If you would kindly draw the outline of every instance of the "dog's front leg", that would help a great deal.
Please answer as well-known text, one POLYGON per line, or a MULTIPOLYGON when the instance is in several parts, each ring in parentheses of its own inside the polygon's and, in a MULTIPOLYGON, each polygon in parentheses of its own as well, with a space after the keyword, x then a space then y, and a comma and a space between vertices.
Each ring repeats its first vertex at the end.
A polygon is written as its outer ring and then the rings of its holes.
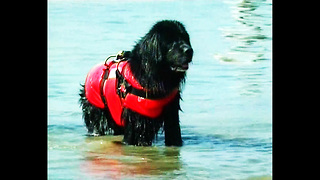
POLYGON ((179 106, 180 95, 176 95, 178 96, 173 100, 173 102, 166 107, 164 117, 164 123, 165 141, 165 145, 168 146, 182 146, 182 142, 180 125, 179 122, 179 116, 180 104, 179 106))

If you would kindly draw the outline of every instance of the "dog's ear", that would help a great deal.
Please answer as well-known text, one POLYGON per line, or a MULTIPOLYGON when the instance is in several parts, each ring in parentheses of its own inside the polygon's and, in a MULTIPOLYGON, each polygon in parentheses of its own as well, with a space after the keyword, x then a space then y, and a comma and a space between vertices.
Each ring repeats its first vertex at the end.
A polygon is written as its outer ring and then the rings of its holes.
POLYGON ((160 34, 154 33, 150 34, 147 34, 142 40, 141 45, 140 43, 141 49, 141 51, 140 52, 143 57, 143 59, 147 60, 149 62, 154 62, 158 63, 159 62, 162 60, 162 55, 160 41, 161 43, 159 35, 160 34))

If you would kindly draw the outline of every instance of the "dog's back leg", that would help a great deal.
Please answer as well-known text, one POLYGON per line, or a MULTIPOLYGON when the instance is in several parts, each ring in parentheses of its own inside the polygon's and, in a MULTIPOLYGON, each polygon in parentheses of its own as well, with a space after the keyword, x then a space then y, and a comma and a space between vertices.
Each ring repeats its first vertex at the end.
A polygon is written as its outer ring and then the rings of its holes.
POLYGON ((87 99, 85 95, 84 88, 83 84, 80 90, 80 97, 79 102, 83 112, 82 116, 84 120, 84 122, 88 130, 88 135, 98 136, 99 135, 120 135, 124 133, 124 131, 123 127, 118 126, 114 121, 111 116, 109 109, 104 109, 98 108, 91 104, 87 99))
POLYGON ((86 126, 88 130, 88 134, 96 136, 97 135, 105 135, 105 131, 107 127, 106 119, 104 110, 96 107, 89 103, 86 97, 85 96, 84 87, 82 84, 82 88, 80 90, 80 97, 79 101, 80 105, 82 108, 83 115, 82 115, 86 126))

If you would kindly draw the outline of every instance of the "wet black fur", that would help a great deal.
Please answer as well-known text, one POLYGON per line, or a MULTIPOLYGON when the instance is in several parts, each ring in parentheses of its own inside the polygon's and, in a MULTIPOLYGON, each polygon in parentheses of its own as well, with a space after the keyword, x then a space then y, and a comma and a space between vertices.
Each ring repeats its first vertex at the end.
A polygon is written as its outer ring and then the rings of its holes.
MULTIPOLYGON (((188 64, 192 59, 193 51, 190 43, 189 36, 182 24, 177 21, 165 20, 156 23, 146 35, 140 39, 134 47, 132 51, 126 55, 130 62, 131 69, 135 77, 140 84, 147 89, 151 90, 153 94, 160 95, 169 95, 174 89, 179 87, 181 90, 181 86, 185 81, 185 72, 177 72, 171 69, 175 67, 180 67, 184 64, 188 64)), ((124 134, 123 143, 128 145, 151 146, 160 128, 163 128, 165 135, 165 146, 181 146, 182 142, 179 122, 180 98, 180 90, 174 100, 167 105, 161 115, 157 119, 152 119, 141 115, 128 109, 124 109, 122 116, 125 122, 125 127, 123 128, 116 125, 113 120, 108 109, 100 109, 90 104, 85 97, 84 87, 83 84, 80 93, 80 103, 82 107, 84 121, 90 135, 98 135, 113 134, 115 135, 124 134)))

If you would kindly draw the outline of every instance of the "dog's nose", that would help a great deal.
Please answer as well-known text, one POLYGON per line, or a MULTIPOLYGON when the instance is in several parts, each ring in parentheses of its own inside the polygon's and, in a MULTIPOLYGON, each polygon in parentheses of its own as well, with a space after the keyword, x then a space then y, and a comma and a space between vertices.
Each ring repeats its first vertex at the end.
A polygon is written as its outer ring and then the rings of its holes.
POLYGON ((185 48, 184 51, 184 52, 187 56, 191 58, 193 54, 193 50, 190 46, 189 48, 185 48))
POLYGON ((193 55, 193 50, 189 45, 185 44, 181 45, 181 47, 182 51, 183 49, 183 53, 185 53, 188 58, 191 59, 193 55))

